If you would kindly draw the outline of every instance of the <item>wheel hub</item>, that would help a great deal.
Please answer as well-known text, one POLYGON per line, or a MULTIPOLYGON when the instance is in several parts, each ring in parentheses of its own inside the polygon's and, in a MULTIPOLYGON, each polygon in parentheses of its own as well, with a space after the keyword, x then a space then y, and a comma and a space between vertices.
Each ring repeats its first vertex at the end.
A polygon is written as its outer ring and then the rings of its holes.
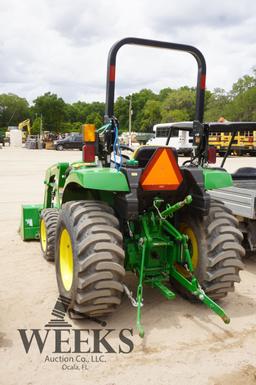
POLYGON ((40 225, 40 237, 41 245, 44 253, 46 251, 47 243, 47 235, 46 228, 44 220, 41 220, 40 225))
POLYGON ((66 291, 69 291, 72 285, 73 281, 73 253, 71 239, 69 234, 67 230, 63 228, 60 238, 60 248, 59 246, 60 254, 60 270, 62 282, 64 287, 66 291))
MULTIPOLYGON (((188 242, 189 250, 193 267, 195 269, 197 268, 198 264, 199 255, 198 246, 198 242, 195 234, 192 228, 183 222, 180 226, 179 230, 184 234, 188 236, 188 242)), ((177 270, 186 277, 190 276, 186 269, 182 266, 177 265, 179 266, 176 266, 177 270)))

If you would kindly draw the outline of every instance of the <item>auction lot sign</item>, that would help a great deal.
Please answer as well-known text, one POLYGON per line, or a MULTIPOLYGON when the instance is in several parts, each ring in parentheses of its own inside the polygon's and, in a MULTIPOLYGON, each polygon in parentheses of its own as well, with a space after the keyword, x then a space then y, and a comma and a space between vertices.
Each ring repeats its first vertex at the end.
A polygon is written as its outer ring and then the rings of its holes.
MULTIPOLYGON (((101 326, 97 328, 85 329, 74 328, 71 323, 72 322, 64 320, 68 310, 69 300, 61 295, 57 301, 51 314, 53 318, 41 329, 18 329, 18 331, 25 353, 30 354, 32 349, 36 347, 42 356, 44 362, 59 364, 63 370, 88 370, 93 363, 102 363, 106 362, 108 354, 128 354, 133 351, 134 345, 132 338, 133 336, 133 329, 125 328, 119 330, 107 328, 107 323, 96 318, 87 317, 87 319, 101 326), (51 354, 45 353, 51 351, 51 354)), ((81 319, 81 314, 76 314, 77 319, 81 319)))

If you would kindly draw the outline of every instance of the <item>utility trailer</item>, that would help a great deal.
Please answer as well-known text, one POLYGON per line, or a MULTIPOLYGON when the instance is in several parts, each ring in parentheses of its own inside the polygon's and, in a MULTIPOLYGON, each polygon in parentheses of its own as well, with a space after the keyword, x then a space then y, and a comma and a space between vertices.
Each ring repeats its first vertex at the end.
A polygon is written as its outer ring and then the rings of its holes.
POLYGON ((212 198, 223 202, 226 207, 230 208, 239 221, 239 227, 244 236, 244 245, 247 252, 249 251, 254 252, 256 251, 256 168, 246 167, 238 169, 232 176, 233 182, 233 187, 230 187, 218 190, 213 190, 209 192, 212 198))
MULTIPOLYGON (((210 196, 215 199, 224 203, 226 207, 232 210, 233 213, 237 218, 239 222, 239 227, 244 236, 244 245, 247 251, 256 252, 256 167, 242 167, 232 174, 233 186, 209 191, 210 196)), ((242 123, 241 122, 233 123, 225 122, 227 123, 209 123, 209 131, 214 130, 214 132, 232 132, 232 136, 226 153, 221 165, 223 167, 232 147, 232 143, 237 131, 241 131, 246 128, 247 131, 252 132, 256 130, 256 122, 242 123)))

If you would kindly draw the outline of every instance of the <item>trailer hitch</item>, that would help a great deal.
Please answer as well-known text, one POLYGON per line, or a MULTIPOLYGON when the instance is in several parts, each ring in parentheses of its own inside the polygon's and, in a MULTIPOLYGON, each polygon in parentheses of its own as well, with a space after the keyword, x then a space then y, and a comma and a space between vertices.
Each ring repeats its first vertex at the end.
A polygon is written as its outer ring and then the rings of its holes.
MULTIPOLYGON (((153 205, 158 215, 156 216, 153 212, 145 214, 141 216, 141 222, 144 236, 138 240, 141 251, 140 267, 136 270, 139 276, 139 283, 137 289, 137 298, 132 300, 133 306, 137 306, 137 319, 136 324, 140 337, 144 338, 144 329, 141 322, 141 308, 143 305, 143 283, 148 284, 152 287, 158 288, 165 297, 169 300, 175 298, 175 294, 164 284, 171 277, 175 279, 182 286, 196 297, 221 318, 225 323, 229 323, 230 319, 222 308, 206 294, 194 274, 194 269, 188 245, 188 236, 182 233, 173 226, 167 219, 172 216, 178 210, 192 202, 192 198, 189 194, 184 200, 172 205, 168 204, 164 210, 160 211, 162 200, 157 198, 154 200, 153 205), (167 265, 169 266, 168 271, 162 272, 157 271, 157 268, 151 268, 146 265, 149 257, 151 248, 159 246, 168 247, 175 242, 179 252, 168 257, 167 265), (164 230, 164 233, 169 235, 171 241, 161 242, 155 240, 150 231, 149 222, 157 223, 157 219, 159 231, 164 230), (177 270, 177 266, 182 266, 187 272, 187 278, 177 270)), ((124 290, 130 299, 129 290, 124 290)))

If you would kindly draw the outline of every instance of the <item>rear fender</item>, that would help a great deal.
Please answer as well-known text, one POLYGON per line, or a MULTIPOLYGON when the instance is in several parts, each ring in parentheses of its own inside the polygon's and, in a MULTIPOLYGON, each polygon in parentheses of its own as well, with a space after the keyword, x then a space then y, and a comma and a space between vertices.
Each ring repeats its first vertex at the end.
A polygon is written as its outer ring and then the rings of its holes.
POLYGON ((224 169, 210 168, 204 168, 203 171, 204 180, 204 184, 205 190, 209 190, 223 188, 229 187, 233 186, 233 183, 231 175, 225 170, 224 169))
POLYGON ((121 192, 126 193, 130 191, 129 185, 125 175, 121 172, 111 168, 104 168, 86 167, 88 168, 72 169, 66 180, 62 197, 62 204, 68 201, 73 200, 91 199, 102 200, 112 204, 114 195, 121 192))

